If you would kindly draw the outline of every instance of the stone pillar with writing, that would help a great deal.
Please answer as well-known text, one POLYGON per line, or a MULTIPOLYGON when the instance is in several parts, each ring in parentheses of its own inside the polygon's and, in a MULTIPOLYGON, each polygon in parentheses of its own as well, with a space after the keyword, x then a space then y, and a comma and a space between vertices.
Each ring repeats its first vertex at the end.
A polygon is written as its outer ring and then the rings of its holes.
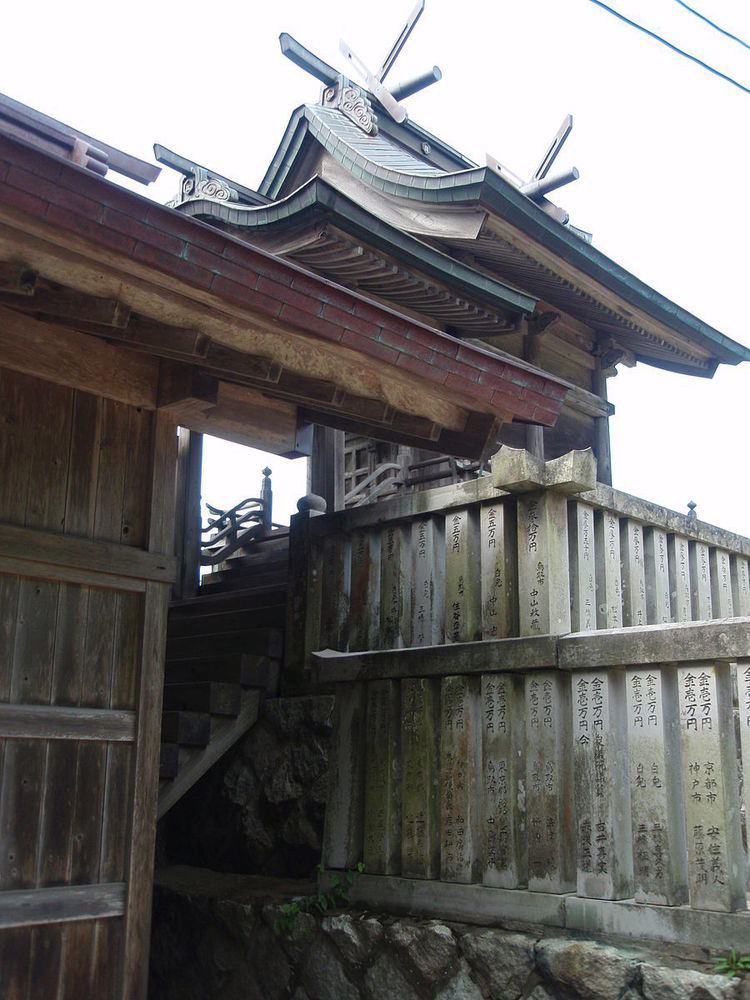
POLYGON ((445 641, 450 643, 473 641, 481 638, 481 581, 479 563, 479 518, 476 508, 449 510, 445 516, 445 641))
POLYGON ((670 534, 667 539, 670 589, 673 621, 677 623, 684 623, 692 620, 689 544, 688 540, 684 535, 670 534))
POLYGON ((438 734, 439 698, 436 682, 422 678, 408 678, 401 681, 401 722, 402 829, 401 872, 403 876, 422 879, 437 879, 440 871, 439 819, 439 763, 438 734))
POLYGON ((680 906, 687 901, 687 871, 679 745, 679 727, 676 672, 674 668, 655 667, 626 671, 626 700, 628 743, 629 781, 631 801, 635 896, 638 902, 680 906))
POLYGON ((645 625, 647 620, 643 526, 630 518, 620 520, 621 540, 621 558, 623 605, 623 625, 627 627, 645 625))
POLYGON ((572 499, 568 504, 568 527, 570 558, 571 602, 571 624, 573 631, 589 631, 597 628, 597 608, 595 562, 595 536, 593 508, 589 505, 572 499))
POLYGON ((364 809, 364 863, 366 871, 375 874, 401 874, 401 806, 400 739, 401 722, 400 705, 400 686, 397 680, 378 680, 367 684, 365 796, 364 809))
POLYGON ((338 869, 354 868, 362 859, 363 843, 363 815, 365 744, 365 684, 359 683, 337 686, 334 716, 333 733, 329 758, 328 786, 323 841, 323 861, 327 868, 338 869))
POLYGON ((524 685, 522 677, 506 673, 482 674, 481 684, 482 765, 480 783, 482 880, 485 885, 511 889, 526 885, 528 876, 526 834, 524 740, 524 685))
POLYGON ((573 742, 577 861, 577 892, 579 896, 603 899, 620 899, 632 896, 632 849, 629 799, 627 787, 626 734, 623 675, 617 671, 583 671, 572 674, 573 742))
POLYGON ((576 885, 576 870, 574 842, 570 680, 552 671, 533 671, 525 676, 526 817, 528 845, 528 889, 534 891, 561 893, 573 891, 576 885))
POLYGON ((697 662, 678 668, 678 678, 683 774, 683 788, 688 854, 688 880, 690 904, 692 908, 725 912, 746 908, 745 883, 745 858, 742 845, 733 713, 729 665, 697 662))
POLYGON ((564 495, 551 492, 524 495, 518 499, 518 558, 520 635, 525 636, 566 633, 571 632, 567 499, 564 495))
POLYGON ((481 623, 482 639, 499 639, 518 635, 518 596, 517 527, 515 502, 508 498, 503 501, 483 504, 480 510, 481 623))
POLYGON ((743 617, 750 616, 750 560, 745 556, 736 555, 731 558, 732 587, 734 614, 743 617))
POLYGON ((644 562, 646 586, 647 620, 649 624, 663 624, 672 622, 672 613, 667 534, 663 529, 656 527, 644 529, 644 562))
POLYGON ((349 626, 350 547, 348 537, 340 533, 325 536, 322 547, 322 563, 321 629, 320 638, 321 648, 329 648, 342 651, 347 649, 349 626))
POLYGON ((730 564, 730 554, 725 550, 712 547, 709 551, 709 566, 711 586, 711 598, 714 617, 718 618, 733 617, 734 613, 730 564))
MULTIPOLYGON (((741 756, 743 780, 743 795, 746 823, 750 814, 750 660, 746 659, 737 661, 735 675, 739 721, 741 756)), ((747 871, 748 886, 750 887, 750 864, 747 871)))
POLYGON ((595 535, 596 587, 597 613, 597 628, 602 629, 620 628, 623 624, 622 611, 622 592, 620 548, 620 527, 619 518, 610 511, 598 511, 594 513, 595 535))
POLYGON ((692 593, 692 618, 696 621, 711 620, 713 615, 708 546, 702 541, 692 541, 690 545, 690 573, 692 593))
POLYGON ((444 567, 445 549, 441 519, 436 517, 421 517, 412 522, 412 551, 414 563, 413 619, 412 630, 414 647, 442 644, 444 633, 444 600, 445 578, 444 567))
POLYGON ((409 528, 402 524, 391 524, 384 527, 381 532, 380 557, 380 648, 387 649, 409 647, 411 643, 412 608, 412 565, 409 528))
POLYGON ((353 531, 351 539, 351 571, 349 617, 349 651, 373 650, 378 648, 380 632, 380 533, 371 527, 353 531))
POLYGON ((479 818, 479 798, 478 791, 481 742, 480 707, 480 681, 478 677, 460 675, 443 677, 441 684, 440 761, 440 876, 443 881, 469 883, 480 881, 479 818))

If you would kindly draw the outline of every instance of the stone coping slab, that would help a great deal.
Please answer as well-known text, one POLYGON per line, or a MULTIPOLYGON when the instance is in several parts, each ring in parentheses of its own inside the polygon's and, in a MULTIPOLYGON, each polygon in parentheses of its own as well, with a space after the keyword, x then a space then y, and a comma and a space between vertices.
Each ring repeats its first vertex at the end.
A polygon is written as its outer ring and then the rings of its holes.
MULTIPOLYGON (((603 934, 725 951, 734 948, 744 953, 750 949, 750 912, 722 913, 695 910, 685 906, 670 907, 639 904, 631 900, 607 901, 581 898, 573 894, 556 894, 492 888, 476 884, 463 884, 363 874, 356 878, 350 892, 351 904, 390 912, 491 926, 510 921, 538 924, 591 934, 603 934)), ((336 873, 327 870, 319 878, 324 889, 336 873)))

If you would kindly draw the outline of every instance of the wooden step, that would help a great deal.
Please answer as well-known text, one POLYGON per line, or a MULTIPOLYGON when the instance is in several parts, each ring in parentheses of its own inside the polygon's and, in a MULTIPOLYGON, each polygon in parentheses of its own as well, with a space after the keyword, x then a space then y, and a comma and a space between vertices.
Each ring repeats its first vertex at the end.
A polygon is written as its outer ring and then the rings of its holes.
POLYGON ((167 638, 167 663, 188 660, 204 660, 214 657, 220 658, 237 653, 249 653, 268 656, 277 659, 281 658, 283 650, 283 632, 277 628, 260 628, 221 636, 204 636, 167 638))
POLYGON ((219 611, 212 613, 197 610, 193 615, 169 619, 168 634, 170 638, 204 635, 219 635, 244 631, 258 627, 283 627, 286 614, 286 605, 276 603, 238 610, 219 611))
POLYGON ((184 746, 206 747, 211 737, 211 719, 208 713, 167 710, 162 713, 162 730, 161 734, 162 742, 169 743, 174 743, 184 746))
POLYGON ((285 604, 287 595, 287 588, 284 584, 280 586, 247 586, 227 592, 208 593, 197 597, 171 602, 169 612, 169 622, 198 614, 232 611, 263 605, 285 604))
POLYGON ((239 684, 208 681, 166 684, 164 690, 164 710, 169 711, 178 711, 208 713, 212 715, 235 716, 239 713, 241 698, 241 689, 239 684))
POLYGON ((235 570, 222 570, 202 577, 199 596, 221 593, 241 588, 256 587, 276 587, 285 586, 287 581, 287 568, 272 569, 261 572, 251 569, 244 569, 240 566, 235 570))
POLYGON ((210 657, 203 660, 189 660, 172 662, 166 665, 165 684, 190 683, 198 681, 211 681, 238 684, 243 687, 267 688, 269 680, 278 669, 278 661, 263 655, 247 654, 236 654, 224 657, 210 657))
POLYGON ((179 756, 180 748, 178 743, 166 743, 162 742, 160 749, 160 764, 159 775, 160 779, 172 779, 177 775, 179 767, 179 756))

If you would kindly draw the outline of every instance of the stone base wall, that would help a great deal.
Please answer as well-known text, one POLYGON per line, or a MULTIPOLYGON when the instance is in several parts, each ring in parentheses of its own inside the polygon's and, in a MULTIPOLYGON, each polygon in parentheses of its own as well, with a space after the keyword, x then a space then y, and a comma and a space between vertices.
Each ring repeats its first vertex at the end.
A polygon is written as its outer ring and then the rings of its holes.
POLYGON ((282 900, 299 891, 312 892, 310 885, 299 886, 183 868, 159 872, 155 893, 150 1000, 432 1000, 723 1000, 750 1000, 750 979, 730 979, 712 974, 708 953, 698 949, 667 952, 551 934, 550 930, 530 927, 488 928, 347 910, 316 917, 301 912, 288 932, 278 929, 282 900))
POLYGON ((333 696, 269 699, 263 706, 260 718, 250 731, 177 803, 160 824, 158 857, 160 865, 175 864, 209 866, 213 869, 298 878, 310 875, 320 861, 333 707, 333 696))

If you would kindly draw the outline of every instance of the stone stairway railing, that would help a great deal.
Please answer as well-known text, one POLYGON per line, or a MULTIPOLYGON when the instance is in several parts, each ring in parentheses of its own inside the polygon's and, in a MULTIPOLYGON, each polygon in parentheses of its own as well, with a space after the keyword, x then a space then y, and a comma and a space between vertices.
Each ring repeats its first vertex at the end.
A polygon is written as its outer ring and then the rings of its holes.
POLYGON ((492 476, 322 516, 307 510, 291 518, 288 668, 303 676, 313 651, 325 648, 348 651, 426 646, 532 635, 717 619, 750 614, 750 540, 596 483, 596 464, 590 452, 574 452, 546 464, 527 453, 504 447, 492 461, 492 476))
POLYGON ((750 948, 750 915, 745 910, 749 868, 743 841, 742 798, 750 794, 750 618, 733 618, 715 622, 642 626, 598 632, 499 640, 429 648, 314 655, 318 682, 336 685, 336 713, 323 861, 328 869, 348 869, 363 859, 366 874, 357 883, 357 901, 440 917, 483 922, 513 919, 719 948, 750 948))

